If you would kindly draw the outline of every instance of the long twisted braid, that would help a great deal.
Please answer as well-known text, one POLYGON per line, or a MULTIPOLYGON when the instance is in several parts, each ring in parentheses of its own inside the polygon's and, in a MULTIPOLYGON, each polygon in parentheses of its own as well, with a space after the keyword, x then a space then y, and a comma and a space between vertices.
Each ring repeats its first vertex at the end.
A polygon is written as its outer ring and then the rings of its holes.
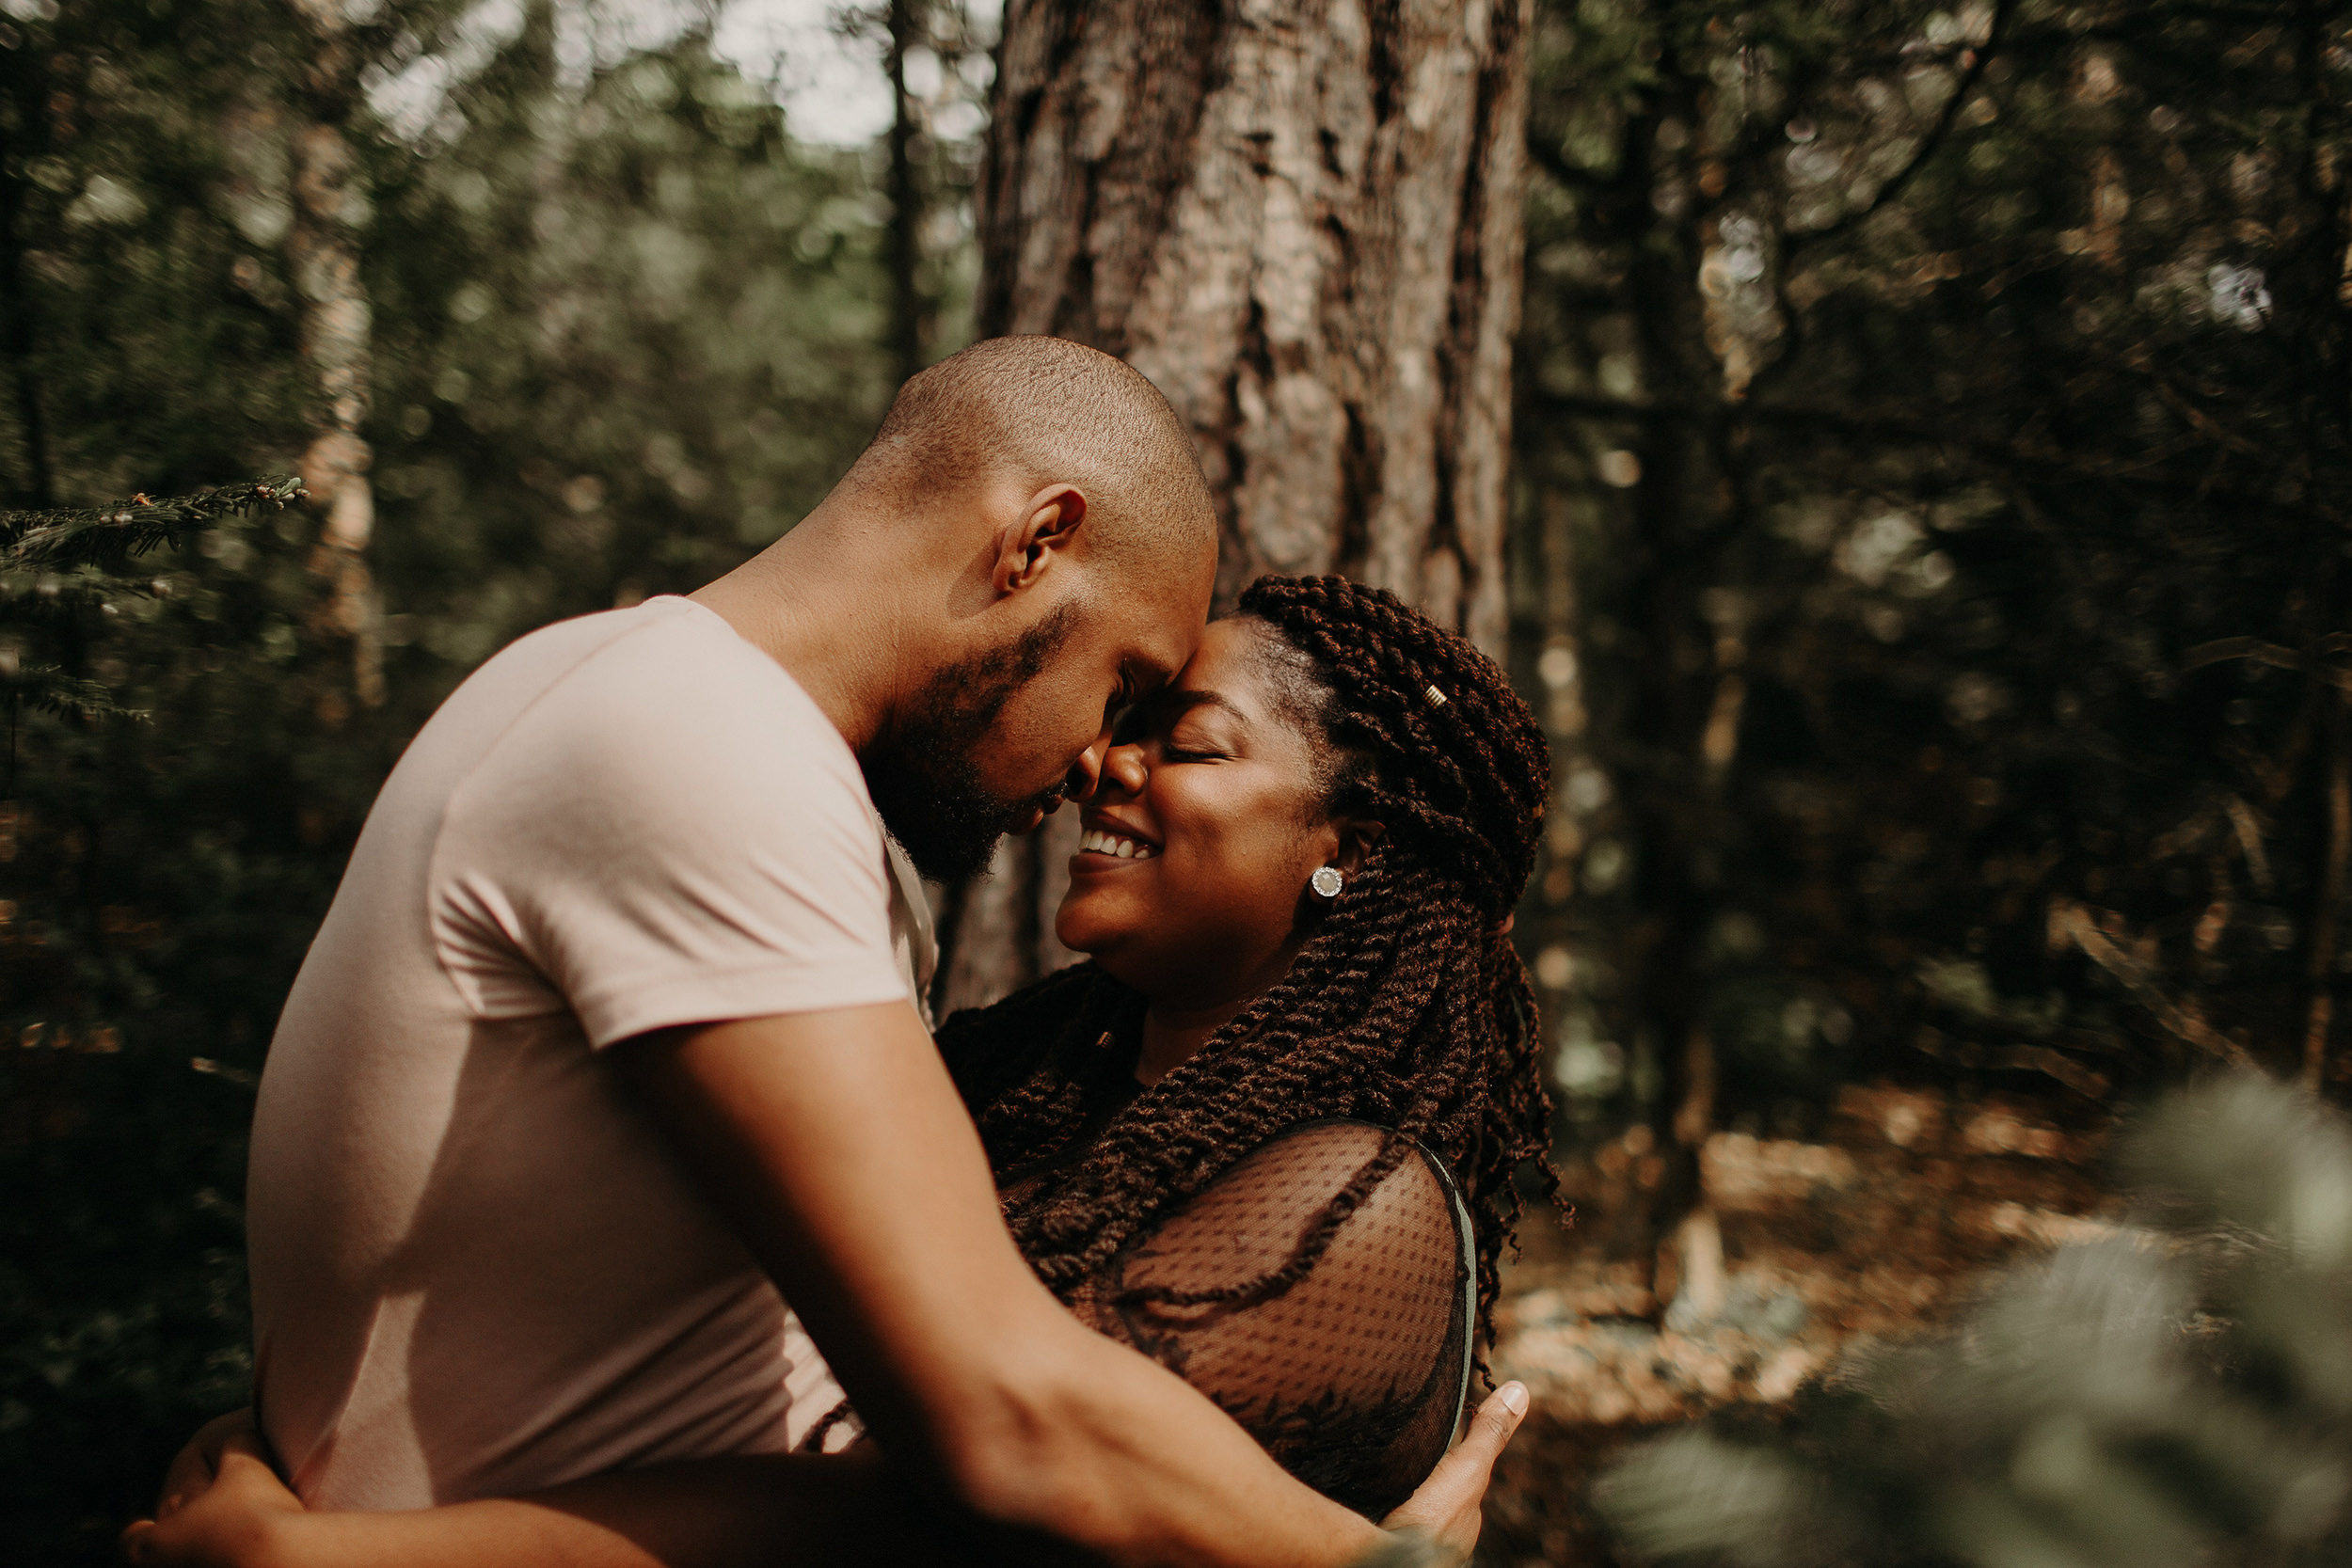
POLYGON ((1325 786, 1331 813, 1382 823, 1387 831, 1285 977, 1210 1037, 1202 1049, 1109 1118, 1083 1149, 1072 1150, 1101 1088, 1132 1069, 1134 1054, 1104 1044, 1135 1032, 1142 999, 1089 963, 1060 972, 996 1005, 948 1019, 939 1039, 1000 1176, 1046 1170, 1006 1206, 1011 1230, 1035 1270, 1065 1300, 1161 1210, 1191 1196, 1268 1136, 1305 1120, 1347 1117, 1387 1125, 1400 1133, 1345 1185, 1283 1265, 1260 1278, 1215 1290, 1149 1292, 1167 1303, 1248 1302, 1281 1291, 1311 1268, 1341 1226, 1420 1140, 1449 1164, 1473 1214, 1480 1330, 1489 1332, 1499 1258, 1521 1210, 1517 1172, 1530 1164, 1546 1197, 1558 1184, 1548 1161, 1550 1110, 1539 1063, 1534 1000, 1522 964, 1500 929, 1532 872, 1550 764, 1540 728, 1499 665, 1389 594, 1338 578, 1266 578, 1243 594, 1237 612, 1266 626, 1306 689, 1287 693, 1330 761, 1325 786))

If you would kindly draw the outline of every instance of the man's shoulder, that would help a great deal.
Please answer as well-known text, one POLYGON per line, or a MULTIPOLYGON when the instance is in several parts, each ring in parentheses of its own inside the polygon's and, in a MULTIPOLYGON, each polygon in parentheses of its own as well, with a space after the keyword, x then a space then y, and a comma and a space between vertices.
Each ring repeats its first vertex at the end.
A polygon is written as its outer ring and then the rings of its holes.
POLYGON ((810 996, 848 996, 845 1006, 904 996, 892 954, 882 837, 854 756, 811 698, 771 659, 703 608, 674 600, 556 626, 518 641, 482 671, 488 693, 438 804, 424 888, 440 961, 480 1012, 540 1010, 560 997, 597 1045, 679 1022, 808 1010, 810 996))
POLYGON ((466 684, 502 688, 543 701, 557 693, 629 696, 674 680, 675 694, 723 688, 735 698, 797 707, 821 722, 822 713, 783 666, 740 637, 721 616, 685 597, 664 595, 631 606, 564 620, 521 636, 487 661, 466 684))
POLYGON ((477 673, 494 708, 508 710, 497 748, 508 764, 557 768, 575 784, 608 780, 617 787, 648 774, 689 792, 755 775, 767 785, 844 791, 862 805, 867 793, 853 753, 816 703, 782 665, 737 634, 719 615, 684 598, 664 597, 542 628, 509 646, 477 673))

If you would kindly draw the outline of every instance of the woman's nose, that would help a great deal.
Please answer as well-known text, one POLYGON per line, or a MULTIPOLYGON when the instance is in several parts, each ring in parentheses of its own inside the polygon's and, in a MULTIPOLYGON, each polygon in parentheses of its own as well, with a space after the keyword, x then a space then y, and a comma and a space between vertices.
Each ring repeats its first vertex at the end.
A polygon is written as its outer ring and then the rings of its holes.
POLYGON ((1142 746, 1131 743, 1111 747, 1104 755, 1103 766, 1103 779, 1105 784, 1112 786, 1130 796, 1140 795, 1148 781, 1149 771, 1142 746))

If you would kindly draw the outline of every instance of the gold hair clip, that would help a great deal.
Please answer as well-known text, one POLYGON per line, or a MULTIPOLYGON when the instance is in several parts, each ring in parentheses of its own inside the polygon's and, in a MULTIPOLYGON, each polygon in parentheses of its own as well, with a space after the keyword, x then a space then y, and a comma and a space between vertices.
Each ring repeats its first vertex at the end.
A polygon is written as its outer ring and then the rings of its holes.
POLYGON ((1423 696, 1428 705, 1434 710, 1446 705, 1447 699, 1435 684, 1426 687, 1423 696))

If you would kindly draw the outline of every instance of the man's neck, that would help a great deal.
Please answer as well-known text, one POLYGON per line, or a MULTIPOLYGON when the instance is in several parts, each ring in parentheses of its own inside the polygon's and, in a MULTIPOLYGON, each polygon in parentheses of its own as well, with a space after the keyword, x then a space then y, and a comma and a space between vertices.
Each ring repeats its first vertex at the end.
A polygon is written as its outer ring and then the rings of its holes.
POLYGON ((739 635, 773 657, 808 693, 854 752, 862 754, 880 734, 918 657, 907 635, 905 573, 874 573, 862 562, 859 543, 868 535, 857 523, 819 507, 786 536, 746 563, 689 596, 726 620, 739 635))

